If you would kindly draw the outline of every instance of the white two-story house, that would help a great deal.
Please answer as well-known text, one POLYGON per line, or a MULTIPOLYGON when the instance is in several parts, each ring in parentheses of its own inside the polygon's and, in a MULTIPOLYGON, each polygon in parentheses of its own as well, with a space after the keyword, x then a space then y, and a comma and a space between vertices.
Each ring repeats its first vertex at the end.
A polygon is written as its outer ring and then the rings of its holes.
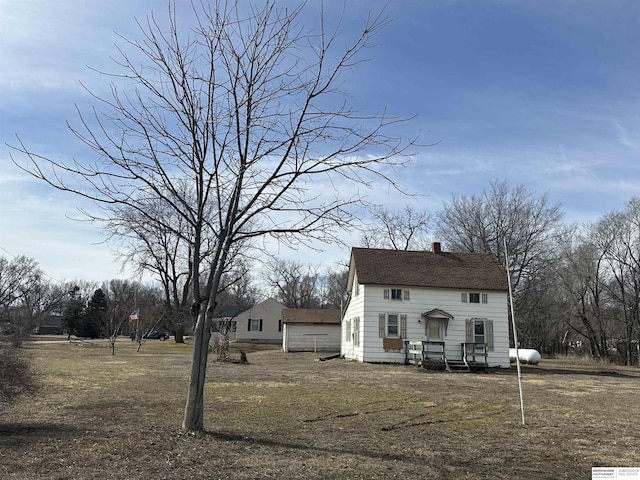
POLYGON ((439 243, 433 243, 433 251, 407 251, 359 248, 352 248, 347 289, 350 296, 342 317, 341 354, 344 358, 367 362, 381 362, 402 363, 408 360, 441 363, 443 367, 466 364, 489 367, 509 367, 508 286, 506 273, 493 255, 477 253, 455 253, 442 251, 439 243))

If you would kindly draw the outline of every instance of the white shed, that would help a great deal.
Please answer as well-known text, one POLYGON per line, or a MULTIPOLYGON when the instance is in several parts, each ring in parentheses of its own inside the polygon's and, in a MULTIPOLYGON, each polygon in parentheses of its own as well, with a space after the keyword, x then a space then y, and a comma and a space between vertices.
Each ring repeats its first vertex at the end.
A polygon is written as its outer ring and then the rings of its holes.
POLYGON ((339 309, 296 309, 284 308, 282 312, 283 336, 283 351, 288 352, 298 352, 305 351, 316 352, 320 351, 327 352, 340 352, 341 329, 340 322, 341 313, 339 309))

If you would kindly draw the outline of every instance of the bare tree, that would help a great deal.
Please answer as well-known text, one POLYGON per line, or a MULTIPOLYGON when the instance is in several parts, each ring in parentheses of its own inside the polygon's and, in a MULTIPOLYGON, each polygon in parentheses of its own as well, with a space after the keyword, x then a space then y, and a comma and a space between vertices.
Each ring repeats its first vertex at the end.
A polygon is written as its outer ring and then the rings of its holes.
POLYGON ((88 115, 79 112, 80 127, 70 127, 74 135, 97 154, 93 161, 64 161, 35 154, 19 141, 23 168, 54 187, 85 197, 100 205, 105 223, 118 216, 123 206, 136 211, 151 224, 171 230, 188 242, 191 265, 192 314, 195 321, 193 359, 182 428, 192 430, 204 430, 204 393, 211 315, 215 308, 221 280, 234 245, 260 238, 277 240, 287 245, 310 244, 313 240, 338 242, 337 227, 349 227, 355 220, 350 207, 363 202, 359 192, 377 180, 394 183, 387 173, 409 161, 415 141, 391 136, 389 132, 405 119, 387 117, 386 113, 365 116, 344 102, 345 74, 365 59, 362 53, 387 20, 379 15, 368 18, 359 34, 346 43, 338 40, 338 26, 332 34, 326 31, 322 15, 317 30, 306 29, 299 18, 305 4, 291 8, 279 7, 275 0, 249 6, 245 14, 237 2, 221 0, 212 4, 194 2, 195 25, 181 32, 171 5, 168 25, 164 25, 152 14, 141 25, 142 40, 122 39, 126 47, 120 48, 119 72, 113 74, 110 97, 95 97, 101 106, 88 115), (150 202, 160 202, 189 225, 182 232, 143 208, 150 202), (335 185, 335 193, 327 196, 327 185, 335 185), (326 182, 320 190, 312 182, 326 182))
POLYGON ((214 319, 211 327, 214 333, 212 351, 216 352, 219 359, 229 359, 230 344, 237 335, 237 323, 235 318, 237 314, 244 311, 257 304, 261 288, 254 283, 250 264, 240 256, 237 256, 230 269, 222 277, 220 284, 220 289, 217 295, 217 305, 213 313, 214 319))
POLYGON ((320 279, 319 266, 311 264, 306 264, 292 260, 282 260, 274 259, 265 266, 265 280, 272 289, 277 299, 289 308, 319 308, 322 302, 320 288, 320 279))
POLYGON ((577 234, 574 239, 569 238, 563 243, 564 249, 557 266, 555 270, 562 282, 562 293, 566 299, 566 323, 571 330, 588 343, 591 355, 596 358, 602 358, 606 353, 606 330, 603 324, 603 315, 604 299, 603 295, 604 275, 604 255, 589 232, 586 236, 577 234))
POLYGON ((346 266, 328 269, 321 279, 321 280, 324 285, 324 289, 322 305, 324 307, 342 308, 347 298, 348 266, 346 266))
POLYGON ((560 279, 565 277, 558 274, 561 262, 557 262, 558 269, 550 268, 541 271, 534 281, 527 284, 526 295, 520 297, 516 319, 518 330, 518 340, 521 346, 535 349, 543 353, 552 355, 566 351, 568 317, 573 305, 570 301, 570 296, 566 294, 565 287, 560 279))
POLYGON ((429 243, 429 231, 431 216, 426 209, 418 210, 406 205, 404 208, 395 211, 382 207, 377 207, 372 210, 373 218, 373 224, 364 230, 362 237, 363 246, 369 248, 388 248, 396 250, 410 250, 425 249, 429 243))
POLYGON ((622 351, 626 364, 632 364, 633 356, 638 354, 636 345, 640 345, 640 198, 633 198, 628 202, 624 211, 607 214, 596 224, 594 230, 606 267, 605 272, 609 281, 605 286, 607 293, 617 308, 619 313, 617 317, 622 325, 622 331, 617 342, 622 351))
MULTIPOLYGON (((147 339, 149 334, 156 330, 160 330, 164 332, 171 323, 170 318, 170 309, 165 303, 160 289, 137 282, 133 282, 125 289, 135 289, 134 296, 134 302, 131 307, 131 312, 127 315, 128 319, 128 328, 123 324, 120 334, 124 334, 127 330, 132 341, 136 341, 138 345, 137 351, 139 351, 147 339)), ((126 295, 119 294, 120 298, 126 295)))
POLYGON ((150 273, 159 281, 163 291, 165 307, 169 312, 170 327, 176 332, 175 339, 176 343, 184 343, 184 326, 190 322, 190 308, 189 299, 192 268, 190 245, 186 240, 190 227, 186 220, 165 203, 147 200, 148 204, 144 206, 145 214, 126 205, 117 210, 118 214, 111 217, 106 227, 118 242, 121 256, 125 263, 133 265, 140 274, 150 273), (162 224, 148 221, 148 215, 164 219, 162 224), (171 229, 165 226, 171 224, 171 229))
POLYGON ((549 266, 549 262, 557 255, 552 248, 557 244, 556 239, 563 233, 562 212, 559 204, 551 204, 545 194, 537 198, 532 191, 523 186, 512 187, 506 180, 492 182, 490 191, 485 191, 482 195, 454 196, 438 215, 438 236, 451 251, 493 253, 506 269, 503 246, 505 239, 509 255, 509 267, 515 292, 519 294, 519 287, 524 285, 523 280, 535 278, 539 271, 549 266))
POLYGON ((60 313, 65 295, 65 286, 49 281, 35 259, 24 256, 18 256, 10 261, 0 256, 0 320, 4 325, 4 330, 8 330, 12 334, 14 344, 18 345, 31 334, 40 323, 53 313, 60 313))
POLYGON ((99 330, 100 334, 109 341, 111 354, 115 356, 115 344, 124 327, 128 324, 131 313, 136 310, 137 298, 140 289, 138 283, 119 279, 112 279, 104 284, 102 288, 97 290, 89 301, 88 309, 99 330))

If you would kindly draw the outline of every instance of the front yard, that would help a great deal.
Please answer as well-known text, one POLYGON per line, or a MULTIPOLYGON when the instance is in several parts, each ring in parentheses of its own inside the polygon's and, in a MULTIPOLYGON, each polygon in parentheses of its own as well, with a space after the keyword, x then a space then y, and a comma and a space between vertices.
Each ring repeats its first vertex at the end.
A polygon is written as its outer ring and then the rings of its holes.
POLYGON ((267 349, 248 353, 249 365, 210 361, 206 391, 206 434, 192 435, 180 431, 189 371, 190 346, 149 340, 138 354, 129 340, 118 342, 114 358, 103 344, 83 346, 62 342, 28 345, 43 388, 35 398, 26 398, 5 410, 0 425, 0 479, 73 479, 292 478, 348 478, 515 479, 567 479, 590 478, 592 466, 640 466, 640 370, 568 359, 544 360, 539 366, 523 367, 526 425, 521 427, 516 370, 481 374, 456 374, 426 371, 412 366, 362 364, 338 359, 317 361, 322 354, 290 353, 267 349))

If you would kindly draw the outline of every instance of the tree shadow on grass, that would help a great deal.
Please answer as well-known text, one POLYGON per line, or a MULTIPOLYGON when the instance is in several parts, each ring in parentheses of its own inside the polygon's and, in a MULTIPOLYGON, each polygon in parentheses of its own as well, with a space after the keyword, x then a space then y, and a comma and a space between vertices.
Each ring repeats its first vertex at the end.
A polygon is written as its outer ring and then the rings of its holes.
POLYGON ((244 443, 266 447, 302 451, 312 451, 315 455, 319 452, 328 453, 332 455, 339 454, 348 454, 373 458, 385 461, 405 461, 416 462, 416 457, 399 454, 395 454, 366 450, 356 450, 343 447, 321 447, 314 444, 302 443, 298 443, 277 439, 243 435, 226 432, 220 432, 208 431, 203 433, 210 438, 222 441, 244 443))
MULTIPOLYGON (((401 461, 418 465, 433 466, 433 459, 422 458, 412 454, 392 453, 362 448, 358 449, 350 448, 344 445, 323 447, 316 444, 299 443, 278 439, 236 434, 228 432, 211 431, 204 432, 207 437, 222 441, 244 443, 271 448, 313 452, 315 455, 319 452, 326 453, 332 456, 345 454, 349 455, 360 456, 383 461, 401 461)), ((411 419, 381 428, 382 432, 406 428, 421 427, 445 423, 470 420, 473 418, 463 418, 456 420, 443 420, 439 419, 415 422, 426 415, 419 415, 411 419)))
POLYGON ((36 443, 44 438, 52 438, 65 439, 85 431, 74 426, 59 424, 27 423, 0 423, 0 443, 3 447, 20 446, 31 443, 36 443))
POLYGON ((527 365, 523 365, 521 366, 523 374, 552 375, 584 376, 599 376, 623 378, 640 378, 640 369, 635 375, 634 372, 628 373, 610 370, 588 369, 580 369, 556 367, 542 367, 527 365))

